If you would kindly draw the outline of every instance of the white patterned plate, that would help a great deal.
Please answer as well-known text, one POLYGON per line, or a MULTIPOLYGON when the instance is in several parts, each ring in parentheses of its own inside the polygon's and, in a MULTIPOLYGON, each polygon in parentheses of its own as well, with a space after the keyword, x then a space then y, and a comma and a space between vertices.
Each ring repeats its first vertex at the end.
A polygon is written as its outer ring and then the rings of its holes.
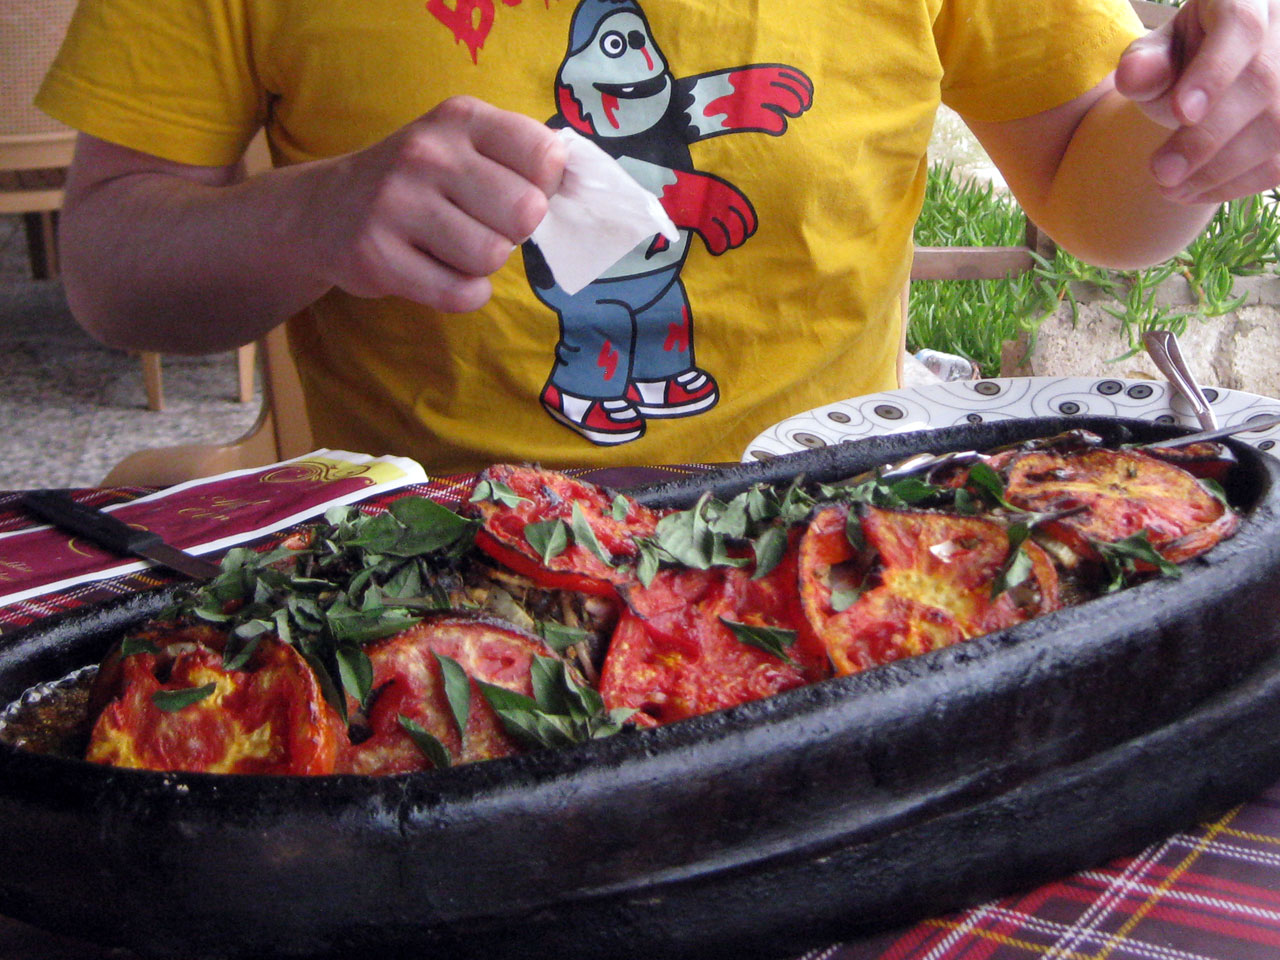
MULTIPOLYGON (((950 382, 883 392, 843 400, 793 416, 765 430, 748 445, 741 458, 745 462, 877 435, 1012 418, 1081 415, 1122 417, 1197 427, 1198 423, 1187 406, 1166 381, 1079 377, 1027 377, 950 382)), ((1231 425, 1264 415, 1280 413, 1280 399, 1221 388, 1203 388, 1221 426, 1231 425)), ((1280 440, 1280 425, 1266 430, 1240 435, 1241 439, 1263 450, 1272 450, 1280 440)))

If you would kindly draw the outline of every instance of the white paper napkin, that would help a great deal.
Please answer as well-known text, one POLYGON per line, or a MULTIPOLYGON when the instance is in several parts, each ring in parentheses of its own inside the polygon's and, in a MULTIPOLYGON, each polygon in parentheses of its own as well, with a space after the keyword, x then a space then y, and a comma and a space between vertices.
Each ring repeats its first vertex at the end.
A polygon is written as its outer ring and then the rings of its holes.
POLYGON ((530 237, 541 250, 558 285, 572 296, 592 282, 641 242, 659 233, 674 243, 679 233, 655 196, 637 183, 618 162, 596 145, 569 128, 558 131, 569 152, 560 189, 550 199, 547 215, 530 237))

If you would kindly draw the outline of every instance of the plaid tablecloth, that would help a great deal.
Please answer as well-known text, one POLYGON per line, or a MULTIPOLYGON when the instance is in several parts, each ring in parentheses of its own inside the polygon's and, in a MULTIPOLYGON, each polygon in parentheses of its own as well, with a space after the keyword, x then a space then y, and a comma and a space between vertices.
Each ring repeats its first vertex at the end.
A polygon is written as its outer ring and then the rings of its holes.
MULTIPOLYGON (((1280 783, 1217 820, 1170 837, 1142 851, 1030 891, 898 930, 808 953, 802 960, 1133 960, 1272 960, 1280 956, 1280 783)), ((148 570, 79 585, 0 608, 0 634, 39 620, 166 583, 175 579, 161 572, 148 570)), ((0 960, 130 960, 128 952, 98 948, 0 918, 0 960)), ((449 505, 457 504, 473 478, 457 476, 430 479, 362 500, 362 507, 375 511, 406 492, 431 496, 449 505)), ((587 478, 622 488, 709 469, 701 466, 577 472, 587 478)), ((153 492, 140 487, 74 491, 77 500, 96 506, 128 503, 153 492)), ((20 509, 18 493, 0 493, 0 534, 28 528, 34 522, 20 509)), ((0 539, 0 566, 5 559, 0 539)))

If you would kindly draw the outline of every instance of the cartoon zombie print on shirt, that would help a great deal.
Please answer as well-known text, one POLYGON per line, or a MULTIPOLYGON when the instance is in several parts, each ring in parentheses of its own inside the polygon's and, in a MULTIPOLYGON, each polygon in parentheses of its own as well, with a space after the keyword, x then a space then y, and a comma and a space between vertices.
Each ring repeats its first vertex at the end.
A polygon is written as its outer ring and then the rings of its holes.
POLYGON ((643 12, 636 0, 582 0, 572 16, 568 49, 556 78, 557 114, 548 124, 571 127, 616 158, 632 177, 656 196, 681 233, 674 244, 659 235, 632 250, 601 277, 572 296, 557 286, 540 252, 532 242, 524 244, 525 271, 536 296, 559 316, 559 335, 554 364, 540 399, 550 416, 597 444, 629 443, 644 434, 646 419, 687 417, 712 408, 720 398, 713 375, 695 365, 692 312, 680 276, 695 232, 714 256, 743 244, 757 230, 756 214, 748 198, 724 178, 695 169, 689 145, 722 134, 749 132, 782 135, 788 121, 810 108, 813 90, 809 77, 791 66, 755 63, 677 79, 653 37, 643 12))

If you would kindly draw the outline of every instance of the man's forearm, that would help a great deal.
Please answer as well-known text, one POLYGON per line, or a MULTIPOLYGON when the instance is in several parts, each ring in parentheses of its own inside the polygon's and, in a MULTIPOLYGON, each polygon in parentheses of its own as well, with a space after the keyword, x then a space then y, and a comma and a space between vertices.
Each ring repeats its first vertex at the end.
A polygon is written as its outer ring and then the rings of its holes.
POLYGON ((1215 210, 1217 204, 1187 204, 1166 199, 1150 173, 1150 156, 1169 136, 1170 131, 1149 120, 1134 104, 1112 91, 1103 96, 1083 118, 1071 138, 1051 184, 1043 196, 1026 200, 1029 214, 1065 248, 1085 261, 1116 268, 1137 268, 1168 259, 1181 251, 1199 234, 1215 210))
POLYGON ((138 349, 203 352, 225 349, 253 340, 334 287, 363 298, 400 297, 446 313, 464 313, 482 308, 492 293, 490 278, 539 224, 562 175, 566 151, 554 132, 534 119, 467 97, 453 97, 384 139, 357 152, 282 168, 239 183, 237 167, 191 167, 81 134, 69 181, 63 228, 66 286, 76 319, 105 342, 138 349))
POLYGON ((78 194, 73 179, 72 198, 61 225, 67 296, 78 321, 103 342, 120 347, 194 353, 229 349, 255 339, 323 294, 329 286, 314 266, 298 211, 305 210, 306 169, 290 168, 226 186, 194 182, 156 172, 135 172, 92 184, 78 194))

